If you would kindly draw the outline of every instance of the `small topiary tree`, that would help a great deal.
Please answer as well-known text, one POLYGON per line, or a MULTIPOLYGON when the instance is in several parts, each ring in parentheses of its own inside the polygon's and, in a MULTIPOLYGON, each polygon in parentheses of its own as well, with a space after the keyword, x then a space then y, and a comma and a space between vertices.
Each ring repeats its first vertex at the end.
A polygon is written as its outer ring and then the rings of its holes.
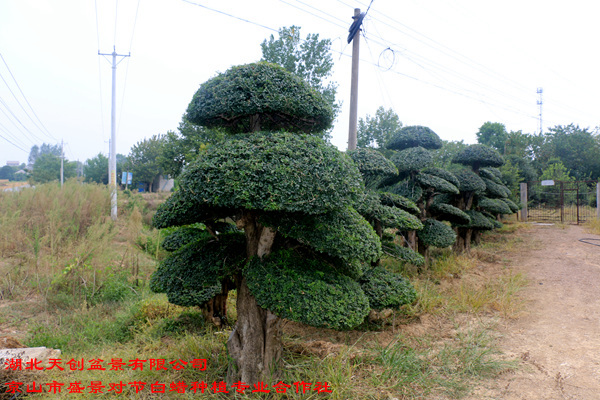
MULTIPOLYGON (((362 148, 348 152, 356 164, 370 190, 357 210, 371 223, 382 242, 382 246, 384 253, 391 257, 419 266, 424 263, 424 258, 412 250, 396 243, 394 235, 385 235, 383 231, 387 228, 399 231, 414 230, 421 229, 423 225, 419 220, 420 210, 414 202, 400 195, 375 189, 383 182, 398 175, 398 171, 394 164, 379 151, 369 148, 362 148)), ((389 282, 398 282, 402 278, 395 278, 390 274, 389 282)), ((377 276, 381 276, 383 272, 379 271, 377 276)), ((365 276, 376 276, 367 274, 365 276)), ((372 287, 367 285, 362 287, 372 287)))
MULTIPOLYGON (((188 108, 188 120, 209 127, 220 127, 235 135, 216 146, 212 146, 181 175, 179 189, 158 210, 152 221, 158 229, 203 222, 211 233, 180 247, 162 262, 152 279, 154 289, 165 292, 173 302, 200 305, 225 297, 230 289, 237 289, 237 320, 227 345, 231 362, 228 371, 228 381, 252 383, 267 381, 276 373, 281 351, 280 320, 286 318, 316 326, 337 329, 348 329, 362 322, 370 310, 367 277, 360 281, 366 266, 376 262, 381 254, 380 240, 372 227, 356 210, 367 198, 359 171, 349 157, 316 136, 331 125, 331 106, 307 84, 273 64, 257 63, 233 68, 201 85, 188 108), (224 221, 234 221, 236 229, 216 229, 224 221)), ((382 285, 392 281, 378 278, 382 285)))
POLYGON ((500 220, 501 214, 511 214, 511 207, 507 201, 511 193, 501 180, 501 172, 495 168, 500 166, 505 162, 496 150, 481 144, 474 144, 466 147, 457 154, 453 162, 472 167, 456 174, 459 184, 460 195, 455 198, 456 204, 460 209, 466 211, 472 219, 471 223, 466 224, 458 221, 454 224, 458 238, 455 245, 455 249, 460 252, 469 251, 471 242, 479 242, 480 233, 485 230, 489 230, 501 225, 500 220), (488 218, 490 223, 485 223, 482 219, 488 218))
MULTIPOLYGON (((416 203, 420 211, 420 218, 425 227, 420 230, 406 232, 408 242, 410 247, 419 251, 423 256, 427 257, 429 246, 446 247, 452 244, 456 237, 451 227, 438 220, 452 220, 459 210, 452 210, 448 207, 431 208, 436 198, 442 194, 458 194, 457 181, 453 174, 439 168, 432 168, 433 157, 431 151, 442 147, 442 142, 438 135, 430 129, 422 126, 410 126, 401 129, 389 142, 386 148, 398 151, 390 159, 397 166, 399 173, 394 179, 388 179, 383 183, 388 185, 384 190, 407 197, 416 203)), ((468 219, 466 215, 462 213, 462 217, 468 219)))

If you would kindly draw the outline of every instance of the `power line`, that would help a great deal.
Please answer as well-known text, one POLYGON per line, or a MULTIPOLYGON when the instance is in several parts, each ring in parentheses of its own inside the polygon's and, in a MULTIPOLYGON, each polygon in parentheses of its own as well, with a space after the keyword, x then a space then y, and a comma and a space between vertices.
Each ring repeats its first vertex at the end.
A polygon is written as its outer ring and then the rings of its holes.
MULTIPOLYGON (((122 111, 123 111, 125 95, 126 91, 126 85, 128 81, 128 72, 130 63, 127 59, 125 74, 121 104, 119 114, 119 123, 118 125, 120 129, 121 118, 123 114, 122 111)), ((135 17, 134 18, 134 22, 130 41, 129 54, 131 54, 132 47, 138 16, 139 11, 139 7, 141 0, 138 0, 135 17)))
POLYGON ((340 24, 332 21, 324 17, 318 15, 301 7, 291 4, 284 0, 278 0, 281 2, 289 6, 297 9, 329 23, 343 29, 346 29, 346 22, 340 19, 322 11, 299 0, 295 1, 313 9, 321 13, 326 15, 331 18, 333 18, 341 22, 340 24))
POLYGON ((40 119, 28 100, 17 81, 4 58, 0 52, 0 57, 2 60, 13 80, 13 81, 18 89, 29 108, 41 126, 42 128, 35 123, 28 113, 23 107, 14 94, 10 88, 9 89, 23 110, 30 119, 43 134, 52 139, 57 140, 51 134, 40 119))
POLYGON ((183 2, 203 8, 218 13, 225 15, 229 17, 234 18, 247 23, 258 26, 271 31, 278 32, 278 30, 249 20, 229 14, 225 12, 221 11, 193 2, 189 0, 182 0, 183 2))
POLYGON ((116 0, 115 5, 115 17, 114 28, 114 32, 113 47, 117 46, 116 45, 117 30, 118 12, 118 0, 116 0))
POLYGON ((0 104, 2 104, 6 110, 0 109, 4 114, 11 122, 25 137, 27 137, 27 133, 37 140, 40 141, 40 139, 33 134, 22 122, 13 112, 8 105, 0 95, 0 104), (24 130, 24 131, 13 121, 16 120, 21 126, 24 130), (9 112, 10 116, 5 112, 5 110, 9 112))
POLYGON ((15 142, 18 143, 19 146, 23 146, 26 147, 27 145, 22 142, 18 137, 11 133, 9 129, 7 129, 4 125, 0 123, 0 130, 4 132, 4 134, 10 137, 10 140, 15 142))

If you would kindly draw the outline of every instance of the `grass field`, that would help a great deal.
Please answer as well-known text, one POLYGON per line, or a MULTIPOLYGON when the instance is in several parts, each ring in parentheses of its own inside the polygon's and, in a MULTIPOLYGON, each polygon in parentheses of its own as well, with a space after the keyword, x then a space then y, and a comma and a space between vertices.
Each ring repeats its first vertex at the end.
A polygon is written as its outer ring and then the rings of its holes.
MULTIPOLYGON (((100 396, 139 399, 169 398, 180 399, 199 397, 204 382, 206 398, 231 398, 230 394, 220 393, 228 365, 226 343, 231 327, 207 325, 198 309, 178 307, 168 303, 165 296, 151 293, 147 286, 149 277, 164 254, 160 246, 161 232, 149 227, 152 213, 166 196, 119 193, 119 218, 116 223, 109 219, 109 195, 105 187, 69 181, 64 187, 48 184, 14 193, 0 193, 0 322, 1 336, 10 336, 30 347, 43 346, 61 349, 62 369, 22 373, 2 370, 0 384, 12 381, 42 383, 44 391, 33 398, 95 398, 100 396), (64 384, 60 394, 48 393, 53 382, 64 384), (193 366, 192 360, 205 360, 206 368, 202 364, 193 366), (116 394, 119 382, 123 383, 122 394, 116 394), (118 361, 125 363, 120 371, 118 361), (157 368, 164 361, 165 369, 157 368)), ((357 330, 341 332, 318 329, 291 322, 284 323, 284 349, 280 380, 290 386, 285 393, 250 393, 251 387, 235 398, 296 399, 460 399, 480 380, 490 378, 514 367, 515 363, 497 352, 495 326, 501 319, 516 316, 523 307, 518 294, 526 282, 525 277, 510 271, 505 255, 527 244, 518 233, 519 223, 507 223, 500 231, 485 236, 482 245, 474 248, 470 256, 458 256, 447 250, 434 251, 432 264, 422 272, 389 259, 382 260, 387 267, 404 273, 414 284, 420 296, 415 304, 374 323, 361 325, 357 330), (302 394, 302 382, 311 383, 312 390, 302 394)), ((235 303, 230 299, 228 320, 235 321, 235 303)))

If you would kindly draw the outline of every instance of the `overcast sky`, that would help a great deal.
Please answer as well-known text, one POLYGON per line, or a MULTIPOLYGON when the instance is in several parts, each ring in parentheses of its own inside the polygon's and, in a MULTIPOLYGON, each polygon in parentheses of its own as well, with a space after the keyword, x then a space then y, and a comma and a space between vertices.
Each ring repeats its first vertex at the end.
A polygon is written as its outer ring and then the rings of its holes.
MULTIPOLYGON (((283 26, 300 25, 302 38, 311 32, 333 40, 334 76, 343 110, 334 128, 332 143, 344 151, 347 147, 351 48, 346 42, 354 8, 367 9, 368 1, 332 0, 193 0, 0 0, 0 166, 10 160, 26 162, 31 145, 64 141, 67 159, 82 161, 108 151, 110 134, 111 64, 97 52, 128 54, 117 66, 117 153, 128 154, 133 144, 153 135, 176 129, 190 99, 201 83, 234 65, 256 62, 261 56, 260 43, 283 26)), ((396 111, 404 125, 430 126, 442 139, 474 143, 477 130, 486 121, 505 123, 507 129, 533 133, 539 131, 537 88, 543 88, 543 128, 573 123, 592 128, 600 125, 599 15, 600 3, 589 0, 507 0, 500 2, 473 0, 374 0, 364 23, 360 46, 359 118, 374 113, 379 105, 396 111)))

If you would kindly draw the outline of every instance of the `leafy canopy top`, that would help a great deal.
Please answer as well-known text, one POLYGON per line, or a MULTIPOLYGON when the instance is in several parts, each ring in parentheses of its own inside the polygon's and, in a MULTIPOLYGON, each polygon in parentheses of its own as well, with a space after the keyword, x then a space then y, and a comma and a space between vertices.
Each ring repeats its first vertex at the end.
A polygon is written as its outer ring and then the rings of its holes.
POLYGON ((316 90, 300 78, 288 72, 279 65, 263 62, 233 67, 202 84, 189 104, 186 117, 192 123, 211 128, 222 127, 230 133, 248 133, 262 130, 277 131, 284 129, 288 131, 316 134, 330 128, 333 120, 333 110, 331 104, 316 90))

